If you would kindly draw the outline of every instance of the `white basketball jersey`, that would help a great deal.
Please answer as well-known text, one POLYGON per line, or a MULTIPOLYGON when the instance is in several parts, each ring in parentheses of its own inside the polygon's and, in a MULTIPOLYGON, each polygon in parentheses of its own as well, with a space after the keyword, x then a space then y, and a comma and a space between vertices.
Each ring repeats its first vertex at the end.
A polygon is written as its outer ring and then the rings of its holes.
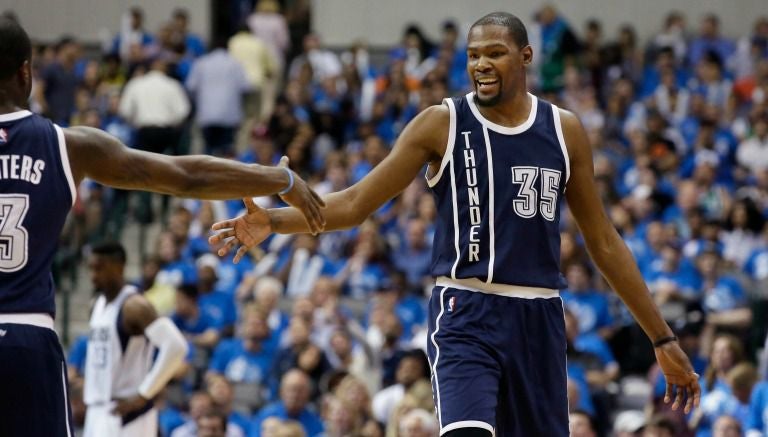
POLYGON ((137 292, 136 288, 127 284, 113 301, 107 302, 103 295, 99 296, 93 310, 90 321, 90 331, 88 343, 85 370, 84 399, 86 405, 109 403, 112 399, 132 397, 138 393, 138 387, 151 368, 154 352, 154 348, 144 336, 121 336, 118 330, 118 323, 122 323, 120 316, 122 306, 126 299, 137 292))

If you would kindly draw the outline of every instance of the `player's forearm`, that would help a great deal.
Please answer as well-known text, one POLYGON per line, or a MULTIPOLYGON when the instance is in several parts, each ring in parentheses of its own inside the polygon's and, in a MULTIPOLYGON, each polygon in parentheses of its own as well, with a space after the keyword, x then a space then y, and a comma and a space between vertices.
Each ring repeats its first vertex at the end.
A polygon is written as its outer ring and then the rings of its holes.
MULTIPOLYGON (((325 232, 346 229, 359 225, 368 216, 370 212, 360 210, 356 205, 353 192, 349 189, 331 194, 322 197, 326 204, 323 214, 326 220, 325 232)), ((278 208, 269 210, 272 232, 284 234, 306 233, 310 232, 308 225, 303 215, 296 208, 278 208)))
POLYGON ((182 175, 184 181, 174 194, 184 197, 191 197, 203 199, 230 199, 263 196, 277 193, 289 186, 289 175, 283 168, 264 166, 254 164, 250 165, 228 160, 199 155, 175 158, 177 166, 182 175))
POLYGON ((587 241, 587 248, 594 261, 607 280, 611 287, 620 297, 651 341, 655 341, 672 335, 672 331, 664 320, 650 293, 647 288, 637 267, 636 262, 629 250, 615 231, 611 230, 611 234, 602 237, 602 241, 587 241))

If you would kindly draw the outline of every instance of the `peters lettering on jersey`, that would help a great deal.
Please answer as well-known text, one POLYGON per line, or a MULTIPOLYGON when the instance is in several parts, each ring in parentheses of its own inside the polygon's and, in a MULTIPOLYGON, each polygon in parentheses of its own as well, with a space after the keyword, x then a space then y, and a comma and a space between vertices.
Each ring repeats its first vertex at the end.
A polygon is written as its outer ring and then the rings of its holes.
POLYGON ((557 289, 566 286, 559 269, 559 206, 569 175, 569 164, 557 107, 530 95, 532 106, 527 120, 517 127, 506 127, 493 123, 482 116, 471 95, 445 100, 450 112, 449 140, 439 171, 427 181, 435 196, 439 213, 436 225, 432 270, 433 276, 457 279, 479 279, 485 282, 557 289))
POLYGON ((47 120, 28 111, 18 111, 10 114, 0 114, 0 196, 0 313, 55 313, 54 286, 50 271, 59 236, 68 212, 75 200, 76 193, 68 158, 63 130, 47 120))

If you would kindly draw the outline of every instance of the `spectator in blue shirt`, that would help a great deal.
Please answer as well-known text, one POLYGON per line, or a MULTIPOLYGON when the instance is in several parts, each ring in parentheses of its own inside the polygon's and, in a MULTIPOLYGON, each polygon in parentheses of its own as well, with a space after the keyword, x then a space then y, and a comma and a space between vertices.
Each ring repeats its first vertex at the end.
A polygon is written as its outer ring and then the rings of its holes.
POLYGON ((174 313, 171 315, 171 319, 192 344, 204 348, 212 348, 219 341, 220 335, 217 323, 206 312, 201 309, 199 301, 199 293, 196 285, 185 285, 177 289, 176 298, 176 305, 174 313))
POLYGON ((722 258, 717 246, 709 244, 704 246, 696 261, 696 267, 701 278, 702 298, 702 303, 706 316, 707 323, 716 329, 741 330, 749 327, 752 320, 752 311, 748 304, 747 297, 738 280, 733 277, 721 273, 722 258))
POLYGON ((73 342, 69 350, 67 358, 68 378, 71 386, 78 381, 82 381, 84 373, 84 367, 86 358, 88 339, 88 335, 84 334, 77 337, 73 342))
POLYGON ((682 257, 680 248, 676 244, 668 243, 661 250, 660 257, 652 262, 644 276, 657 304, 662 305, 674 301, 691 301, 697 299, 699 282, 696 274, 689 262, 682 257))
POLYGON ((396 269, 406 274, 407 285, 409 290, 423 290, 427 282, 431 283, 433 281, 429 273, 432 257, 432 245, 426 238, 427 227, 423 220, 419 218, 414 218, 408 222, 403 244, 399 250, 393 252, 392 257, 392 261, 396 269))
POLYGON ((209 374, 214 375, 222 375, 232 383, 242 383, 259 385, 264 389, 274 358, 274 350, 265 346, 265 342, 269 337, 269 331, 262 313, 258 308, 249 307, 244 310, 238 336, 232 339, 222 341, 215 349, 209 365, 209 374))
POLYGON ((749 414, 746 426, 747 436, 751 437, 764 436, 768 435, 768 381, 765 380, 758 383, 753 389, 750 401, 749 414))
POLYGON ((688 60, 690 66, 696 66, 708 52, 714 52, 725 63, 736 51, 733 42, 721 36, 719 27, 720 25, 718 16, 714 14, 708 14, 701 21, 699 36, 692 40, 688 51, 688 60))
POLYGON ((165 231, 158 238, 158 254, 162 263, 161 268, 156 277, 155 281, 161 284, 171 285, 177 287, 187 284, 195 284, 197 280, 197 275, 195 267, 190 261, 182 258, 181 253, 181 249, 173 233, 169 231, 165 231))
POLYGON ((325 430, 321 417, 307 408, 311 391, 309 378, 302 370, 294 369, 289 371, 283 376, 280 386, 280 401, 265 406, 252 421, 249 437, 261 437, 261 425, 265 419, 273 417, 284 420, 289 419, 298 421, 303 427, 307 437, 314 437, 319 435, 325 430))
POLYGON ((236 320, 236 310, 233 295, 225 293, 214 288, 217 281, 217 270, 220 264, 218 258, 212 254, 205 254, 199 258, 196 262, 198 277, 197 287, 199 292, 199 304, 202 312, 207 314, 221 332, 223 336, 231 336, 234 331, 234 324, 236 320))
POLYGON ((598 334, 604 338, 611 337, 613 329, 613 318, 609 310, 609 302, 606 295, 594 290, 591 285, 593 274, 586 261, 571 263, 566 273, 569 288, 560 293, 565 306, 575 315, 579 323, 579 333, 584 334, 598 334))

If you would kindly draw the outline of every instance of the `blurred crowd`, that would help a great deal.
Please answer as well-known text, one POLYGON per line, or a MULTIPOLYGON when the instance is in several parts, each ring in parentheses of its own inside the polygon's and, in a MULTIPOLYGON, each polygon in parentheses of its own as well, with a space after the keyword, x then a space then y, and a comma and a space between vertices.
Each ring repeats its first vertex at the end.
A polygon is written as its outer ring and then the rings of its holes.
MULTIPOLYGON (((760 17, 740 35, 722 35, 717 16, 690 17, 670 11, 651 40, 639 40, 632 25, 623 25, 615 36, 605 34, 599 19, 573 24, 548 5, 527 22, 536 60, 529 70, 530 91, 579 115, 593 147, 596 181, 607 212, 633 253, 652 294, 702 378, 702 406, 687 416, 663 403, 665 381, 655 363, 651 344, 590 262, 577 228, 563 204, 561 262, 569 287, 561 293, 566 310, 572 436, 768 436, 768 384, 765 354, 768 296, 768 18, 760 17)), ((212 222, 242 212, 241 201, 213 202, 154 198, 147 194, 130 194, 85 182, 61 244, 78 258, 99 241, 119 239, 126 221, 161 225, 163 231, 133 256, 141 260, 141 277, 130 278, 162 314, 170 316, 193 345, 186 364, 160 399, 162 436, 437 436, 426 356, 426 304, 433 282, 429 274, 436 205, 423 180, 417 180, 357 229, 320 235, 273 236, 237 265, 230 256, 219 258, 206 240, 212 222)), ((60 124, 101 127, 132 147, 159 153, 186 154, 198 138, 204 152, 249 163, 276 165, 281 155, 322 194, 341 190, 360 180, 384 158, 405 125, 422 109, 470 89, 465 70, 465 23, 445 21, 435 42, 416 24, 405 27, 402 40, 387 48, 369 48, 363 40, 331 50, 308 28, 309 2, 259 0, 252 12, 238 14, 230 36, 206 41, 188 30, 188 12, 180 8, 154 33, 144 28, 142 10, 130 9, 112 41, 89 53, 71 38, 36 46, 33 108, 60 124)), ((86 336, 74 341, 69 359, 74 402, 78 404, 86 336)), ((261 198, 261 206, 279 206, 277 198, 261 198)))

